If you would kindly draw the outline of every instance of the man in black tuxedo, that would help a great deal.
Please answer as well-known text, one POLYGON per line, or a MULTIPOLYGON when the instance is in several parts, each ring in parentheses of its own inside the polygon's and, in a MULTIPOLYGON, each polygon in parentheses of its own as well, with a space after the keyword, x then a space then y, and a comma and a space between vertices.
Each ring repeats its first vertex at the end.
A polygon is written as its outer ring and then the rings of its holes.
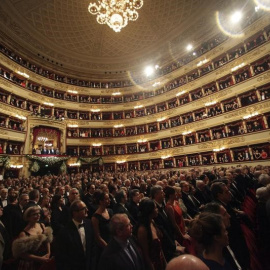
POLYGON ((115 214, 112 218, 110 222, 110 226, 113 237, 106 248, 104 250, 99 261, 98 270, 127 270, 125 269, 134 270, 144 270, 145 268, 143 258, 139 248, 131 238, 132 232, 132 225, 127 215, 125 214, 115 214))
POLYGON ((187 212, 193 219, 198 213, 199 215, 200 210, 199 207, 200 205, 197 199, 191 194, 190 189, 189 183, 185 181, 181 181, 180 186, 182 190, 182 199, 184 203, 187 208, 187 212))
POLYGON ((125 191, 123 190, 121 190, 117 192, 115 196, 115 199, 117 203, 114 206, 113 210, 114 214, 116 214, 123 213, 127 215, 131 221, 132 225, 135 225, 136 223, 136 222, 126 207, 127 199, 127 195, 125 191))
POLYGON ((7 206, 8 202, 8 196, 7 198, 8 194, 8 189, 6 188, 2 188, 0 192, 0 207, 4 208, 5 207, 7 206))
POLYGON ((136 222, 138 221, 139 209, 139 203, 141 198, 140 193, 138 189, 132 189, 130 192, 130 199, 128 203, 127 204, 127 208, 129 212, 135 221, 136 222))
POLYGON ((2 221, 4 224, 8 232, 11 239, 11 240, 15 239, 18 235, 23 230, 26 225, 24 220, 23 219, 23 211, 25 207, 29 200, 29 198, 28 194, 21 194, 19 198, 19 203, 17 203, 17 195, 10 195, 9 198, 9 204, 5 207, 3 212, 2 221))
POLYGON ((156 224, 161 231, 163 235, 162 247, 166 260, 169 261, 174 257, 177 255, 177 249, 174 237, 174 230, 173 226, 168 217, 165 211, 164 202, 164 193, 162 187, 158 185, 154 185, 151 189, 150 191, 151 197, 154 201, 158 210, 158 216, 154 219, 156 224))
POLYGON ((232 197, 230 192, 228 188, 224 183, 220 182, 216 182, 211 185, 211 191, 215 202, 221 205, 225 208, 227 212, 230 216, 230 226, 231 227, 227 228, 230 246, 243 269, 249 269, 250 263, 250 255, 244 235, 241 226, 241 211, 236 209, 231 206, 231 201, 232 197))
POLYGON ((80 200, 74 200, 70 207, 70 210, 72 218, 62 230, 58 233, 56 240, 56 252, 55 256, 56 262, 56 266, 57 270, 91 270, 91 265, 93 253, 92 251, 93 241, 93 235, 90 220, 86 219, 87 215, 87 208, 84 202, 80 200))

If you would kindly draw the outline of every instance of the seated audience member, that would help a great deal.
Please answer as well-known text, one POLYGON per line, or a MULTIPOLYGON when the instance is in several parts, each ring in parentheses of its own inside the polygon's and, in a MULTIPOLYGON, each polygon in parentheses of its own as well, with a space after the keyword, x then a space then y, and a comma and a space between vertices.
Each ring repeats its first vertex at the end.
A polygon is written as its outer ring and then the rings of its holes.
POLYGON ((137 245, 132 238, 132 225, 126 214, 115 214, 110 221, 110 227, 112 238, 108 244, 104 249, 99 261, 98 270, 124 270, 128 269, 141 270, 147 269, 145 267, 143 258, 140 250, 137 245))
POLYGON ((184 254, 186 255, 180 255, 179 257, 175 258, 169 262, 166 268, 166 270, 182 270, 180 269, 187 270, 209 270, 208 266, 201 260, 199 258, 192 255, 184 254))
POLYGON ((60 230, 57 236, 56 241, 55 255, 56 265, 56 270, 87 270, 91 269, 92 256, 89 256, 89 254, 93 254, 92 245, 93 245, 93 241, 91 223, 87 218, 87 209, 85 204, 80 200, 74 200, 70 206, 71 218, 63 229, 60 230))
POLYGON ((228 232, 227 234, 226 228, 220 215, 209 213, 202 213, 193 220, 190 231, 191 235, 202 247, 202 253, 201 258, 204 263, 208 266, 210 270, 222 269, 227 270, 233 270, 234 268, 225 259, 223 255, 223 251, 229 243, 228 232))
POLYGON ((138 224, 135 230, 136 237, 142 249, 143 256, 146 264, 146 269, 157 270, 164 270, 166 266, 166 260, 163 251, 161 242, 163 237, 161 232, 155 223, 154 218, 156 218, 158 214, 158 210, 154 201, 148 198, 144 198, 140 204, 140 211, 138 224))

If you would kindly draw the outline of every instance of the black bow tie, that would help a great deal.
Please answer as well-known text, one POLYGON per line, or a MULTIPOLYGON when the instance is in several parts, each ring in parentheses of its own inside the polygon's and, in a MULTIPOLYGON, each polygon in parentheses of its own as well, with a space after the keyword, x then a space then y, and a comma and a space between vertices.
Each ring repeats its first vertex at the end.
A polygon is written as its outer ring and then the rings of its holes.
POLYGON ((83 226, 84 228, 84 223, 82 223, 78 225, 78 229, 82 228, 83 226))

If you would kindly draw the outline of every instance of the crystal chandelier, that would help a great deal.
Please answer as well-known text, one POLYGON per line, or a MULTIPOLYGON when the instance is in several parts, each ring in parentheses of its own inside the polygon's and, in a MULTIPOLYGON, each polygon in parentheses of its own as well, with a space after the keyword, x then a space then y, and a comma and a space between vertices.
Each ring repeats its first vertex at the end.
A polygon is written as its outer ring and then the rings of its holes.
POLYGON ((97 16, 97 22, 100 24, 106 24, 110 27, 116 32, 120 32, 122 28, 123 28, 127 25, 129 20, 132 21, 136 21, 139 15, 137 11, 139 9, 143 6, 143 0, 98 0, 98 4, 96 3, 90 3, 88 9, 90 13, 97 16))
POLYGON ((37 138, 37 140, 43 142, 45 142, 49 139, 46 137, 41 136, 37 138))

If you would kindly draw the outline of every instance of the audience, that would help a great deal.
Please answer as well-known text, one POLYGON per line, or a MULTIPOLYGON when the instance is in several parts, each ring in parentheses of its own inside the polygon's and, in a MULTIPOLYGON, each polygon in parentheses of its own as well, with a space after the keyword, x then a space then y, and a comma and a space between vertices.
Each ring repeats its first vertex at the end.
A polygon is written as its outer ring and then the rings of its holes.
MULTIPOLYGON (((219 166, 212 169, 201 168, 172 171, 163 170, 112 172, 86 172, 68 174, 9 178, 0 181, 0 190, 3 194, 2 199, 8 201, 1 219, 6 227, 3 231, 0 223, 0 235, 8 239, 28 239, 20 233, 26 225, 21 217, 34 207, 38 209, 27 222, 35 226, 33 234, 42 232, 40 228, 52 226, 54 230, 55 241, 52 245, 52 255, 56 258, 51 261, 50 256, 41 257, 47 267, 54 265, 59 269, 91 269, 102 269, 99 267, 110 267, 110 263, 116 267, 120 264, 131 263, 138 269, 165 269, 167 263, 180 254, 187 253, 203 258, 211 269, 212 260, 217 258, 222 268, 221 260, 225 259, 232 269, 240 269, 257 270, 266 269, 269 264, 268 238, 270 229, 268 225, 270 200, 268 195, 269 167, 258 166, 254 167, 241 166, 225 168, 219 166), (201 249, 194 244, 199 240, 192 236, 192 225, 202 217, 201 211, 220 215, 228 233, 229 247, 223 237, 216 235, 204 257, 201 249), (111 256, 112 248, 118 254, 126 254, 127 258, 111 256), (130 238, 132 230, 138 245, 133 244, 130 238), (115 214, 114 229, 110 230, 109 225, 115 214), (217 247, 220 253, 211 254, 212 247, 217 247), (133 245, 130 254, 124 242, 133 245), (101 260, 103 251, 108 261, 101 260), (8 197, 3 195, 8 188, 8 197), (86 229, 78 228, 79 223, 86 229), (43 209, 44 217, 39 216, 43 209), (138 258, 143 258, 143 262, 137 261, 138 258), (80 196, 87 204, 79 200, 80 196), (125 226, 130 222, 133 226, 125 226)), ((30 263, 32 255, 39 256, 31 251, 28 256, 8 253, 10 240, 6 240, 3 266, 21 264, 30 263)))

